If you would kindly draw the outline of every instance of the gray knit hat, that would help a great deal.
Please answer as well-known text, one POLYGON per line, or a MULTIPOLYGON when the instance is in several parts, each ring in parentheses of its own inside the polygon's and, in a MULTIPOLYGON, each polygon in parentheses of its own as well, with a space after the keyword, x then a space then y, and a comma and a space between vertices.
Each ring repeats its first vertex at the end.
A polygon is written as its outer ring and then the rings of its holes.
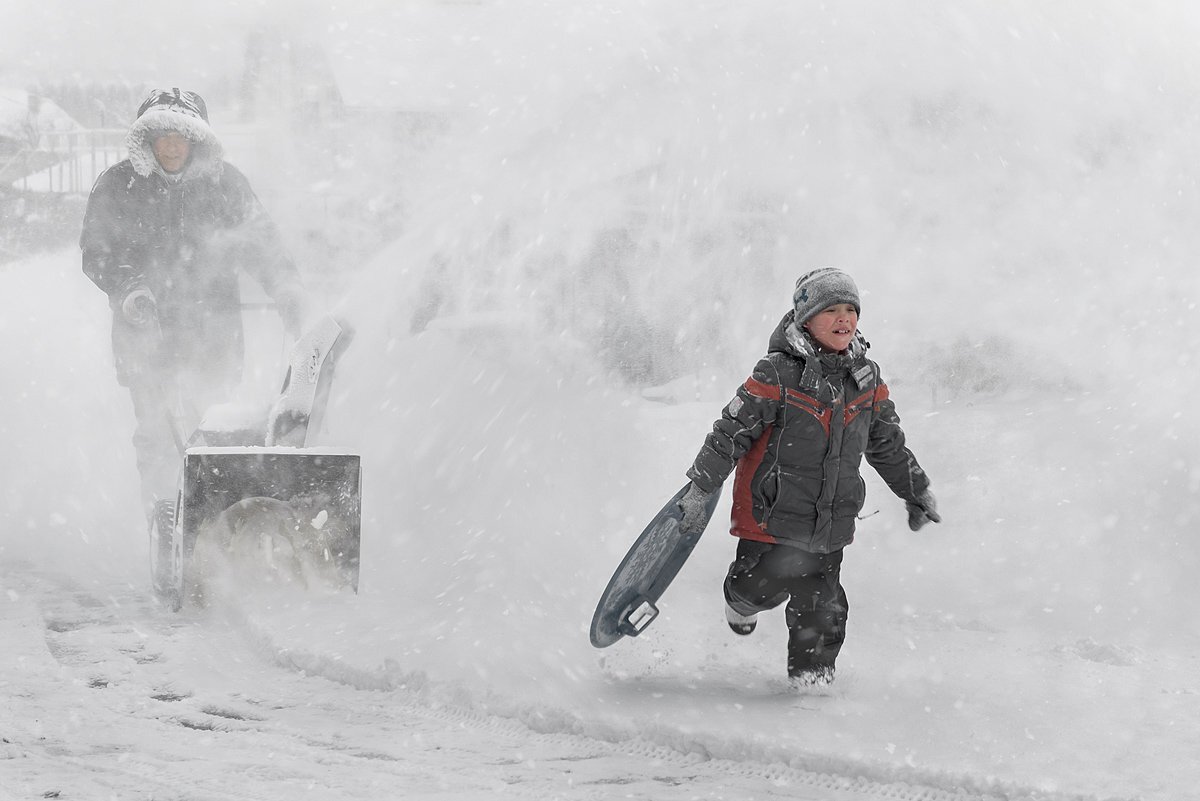
POLYGON ((795 311, 795 322, 798 326, 802 325, 819 312, 831 306, 841 303, 853 305, 856 311, 861 313, 860 299, 858 289, 852 278, 846 273, 834 267, 821 267, 804 274, 797 281, 793 295, 793 300, 795 311))

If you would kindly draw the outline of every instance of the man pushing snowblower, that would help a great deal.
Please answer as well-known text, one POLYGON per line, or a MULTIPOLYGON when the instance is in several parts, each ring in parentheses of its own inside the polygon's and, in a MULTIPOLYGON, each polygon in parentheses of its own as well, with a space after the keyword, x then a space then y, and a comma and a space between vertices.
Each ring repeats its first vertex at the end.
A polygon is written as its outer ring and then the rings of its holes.
MULTIPOLYGON (((206 526, 244 500, 267 498, 306 509, 319 523, 334 511, 352 520, 338 519, 335 526, 353 526, 353 574, 357 582, 357 457, 339 459, 336 453, 314 454, 306 449, 311 419, 328 389, 334 354, 349 339, 333 319, 307 320, 309 304, 296 267, 286 253, 278 231, 242 173, 223 160, 223 148, 209 124, 206 104, 197 93, 175 89, 153 91, 140 107, 125 140, 130 156, 100 174, 89 197, 80 240, 84 273, 108 295, 113 314, 112 341, 118 382, 129 389, 136 421, 134 440, 143 501, 150 523, 156 588, 163 594, 183 592, 183 563, 190 558, 201 522, 206 526), (205 411, 227 400, 240 380, 244 356, 239 279, 243 272, 257 281, 276 304, 288 335, 298 341, 283 392, 270 419, 214 430, 200 425, 205 411), (246 453, 245 448, 283 449, 276 453, 246 453)), ((239 507, 243 522, 249 508, 262 510, 263 504, 239 507)))
POLYGON ((243 271, 257 280, 276 303, 288 334, 299 336, 307 301, 297 269, 286 253, 277 230, 243 175, 223 159, 222 145, 209 125, 206 103, 194 92, 173 89, 153 92, 143 101, 125 140, 129 157, 101 173, 89 196, 80 242, 84 273, 108 295, 113 314, 112 341, 118 382, 130 390, 136 422, 134 442, 147 514, 157 501, 175 497, 179 457, 177 435, 169 422, 178 410, 164 387, 178 382, 182 395, 195 410, 190 415, 190 429, 207 406, 226 400, 242 376, 243 344, 239 274, 243 271))

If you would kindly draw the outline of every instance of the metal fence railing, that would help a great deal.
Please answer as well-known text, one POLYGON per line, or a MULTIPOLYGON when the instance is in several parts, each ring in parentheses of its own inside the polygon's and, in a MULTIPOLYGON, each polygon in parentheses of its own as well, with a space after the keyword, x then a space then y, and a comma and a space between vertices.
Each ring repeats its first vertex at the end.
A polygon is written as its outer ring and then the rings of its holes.
POLYGON ((89 129, 66 132, 51 132, 40 134, 37 147, 27 146, 9 155, 0 155, 0 182, 22 190, 61 193, 85 193, 89 191, 96 177, 105 169, 126 157, 124 141, 126 131, 122 129, 89 129))

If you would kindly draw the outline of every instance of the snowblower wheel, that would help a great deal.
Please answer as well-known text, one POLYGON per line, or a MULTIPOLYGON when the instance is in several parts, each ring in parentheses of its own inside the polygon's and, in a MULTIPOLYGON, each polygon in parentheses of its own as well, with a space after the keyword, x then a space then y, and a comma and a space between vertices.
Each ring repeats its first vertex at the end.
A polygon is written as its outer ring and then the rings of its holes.
POLYGON ((182 605, 180 592, 175 575, 173 553, 174 530, 176 519, 176 502, 167 500, 160 500, 155 503, 151 517, 149 534, 150 544, 149 554, 153 591, 160 601, 169 611, 179 611, 182 605))

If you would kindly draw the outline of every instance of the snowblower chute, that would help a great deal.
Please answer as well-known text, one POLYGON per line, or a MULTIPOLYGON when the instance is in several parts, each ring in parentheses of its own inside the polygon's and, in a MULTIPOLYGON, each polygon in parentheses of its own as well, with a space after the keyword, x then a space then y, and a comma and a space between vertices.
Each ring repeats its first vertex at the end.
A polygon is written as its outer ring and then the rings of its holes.
POLYGON ((325 317, 295 344, 281 394, 264 421, 216 426, 211 419, 230 415, 208 415, 185 449, 177 502, 160 502, 151 523, 151 564, 155 590, 168 606, 178 610, 186 599, 203 603, 203 575, 214 559, 252 558, 273 569, 290 571, 296 581, 320 580, 323 585, 358 590, 361 479, 360 456, 341 449, 308 445, 309 436, 316 433, 326 407, 336 358, 348 343, 349 335, 333 317, 325 317))

